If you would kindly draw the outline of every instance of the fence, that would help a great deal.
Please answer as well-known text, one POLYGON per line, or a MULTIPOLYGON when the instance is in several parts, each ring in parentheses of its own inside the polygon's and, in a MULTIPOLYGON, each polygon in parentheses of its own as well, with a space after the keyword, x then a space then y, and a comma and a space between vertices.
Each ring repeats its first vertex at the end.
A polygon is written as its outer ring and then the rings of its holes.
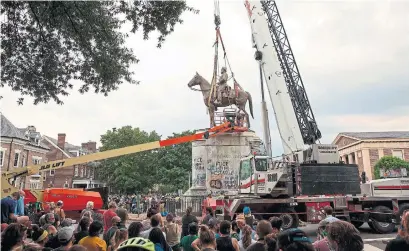
POLYGON ((171 213, 178 216, 182 216, 186 211, 187 207, 192 207, 192 214, 193 214, 197 216, 201 216, 202 212, 202 206, 204 199, 205 198, 199 197, 185 197, 185 196, 178 199, 166 199, 165 202, 165 210, 169 213, 171 213))

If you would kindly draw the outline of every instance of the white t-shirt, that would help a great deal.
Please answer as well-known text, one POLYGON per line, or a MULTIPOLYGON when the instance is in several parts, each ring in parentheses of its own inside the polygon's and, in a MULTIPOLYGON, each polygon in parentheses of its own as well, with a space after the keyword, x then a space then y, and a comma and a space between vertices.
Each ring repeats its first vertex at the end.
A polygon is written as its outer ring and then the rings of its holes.
MULTIPOLYGON (((246 251, 246 248, 243 247, 243 243, 241 239, 238 243, 240 248, 240 251, 246 251)), ((251 244, 249 245, 256 243, 256 241, 252 239, 251 242, 251 244)))

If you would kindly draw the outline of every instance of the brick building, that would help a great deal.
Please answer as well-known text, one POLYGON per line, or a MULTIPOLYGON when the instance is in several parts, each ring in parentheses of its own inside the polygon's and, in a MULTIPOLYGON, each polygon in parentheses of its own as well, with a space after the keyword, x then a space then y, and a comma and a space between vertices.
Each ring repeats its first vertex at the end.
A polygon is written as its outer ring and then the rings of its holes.
MULTIPOLYGON (((1 135, 0 164, 2 172, 7 171, 11 172, 16 171, 16 172, 23 167, 30 165, 36 165, 47 161, 46 153, 51 149, 43 142, 41 135, 34 126, 29 126, 25 128, 18 128, 11 123, 2 113, 1 116, 1 135)), ((30 189, 39 189, 43 188, 40 173, 26 177, 18 177, 14 183, 16 187, 30 189)))
POLYGON ((339 133, 332 143, 337 145, 342 161, 351 164, 358 164, 360 173, 365 170, 367 178, 370 180, 374 179, 374 166, 378 160, 384 156, 395 156, 409 162, 409 131, 397 131, 395 132, 345 132, 339 133))
MULTIPOLYGON (((95 176, 95 168, 97 167, 96 163, 90 163, 88 164, 82 164, 64 168, 53 170, 51 170, 44 175, 44 187, 84 188, 97 187, 104 186, 95 176)), ((47 154, 48 161, 60 160, 70 158, 79 157, 79 156, 97 152, 96 142, 91 142, 82 143, 80 147, 66 142, 66 134, 59 133, 57 139, 47 136, 43 136, 44 141, 51 150, 47 154)))

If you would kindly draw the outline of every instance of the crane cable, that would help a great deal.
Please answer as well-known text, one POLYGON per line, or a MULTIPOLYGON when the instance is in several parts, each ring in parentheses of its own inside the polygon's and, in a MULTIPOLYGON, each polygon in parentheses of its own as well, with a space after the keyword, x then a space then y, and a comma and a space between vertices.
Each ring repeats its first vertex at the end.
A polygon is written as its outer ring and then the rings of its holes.
POLYGON ((233 78, 235 91, 236 91, 236 98, 238 95, 238 90, 236 87, 243 90, 243 88, 239 85, 234 76, 230 62, 227 56, 226 48, 225 47, 220 31, 220 26, 221 22, 220 15, 219 0, 214 0, 214 21, 216 28, 215 27, 216 33, 216 39, 214 44, 215 50, 214 62, 213 75, 211 83, 210 95, 209 96, 208 103, 208 107, 209 107, 212 100, 212 96, 214 96, 217 94, 214 91, 217 79, 217 74, 219 69, 218 56, 218 50, 219 40, 222 46, 224 60, 225 62, 225 66, 227 65, 231 74, 231 76, 228 80, 232 78, 233 78))

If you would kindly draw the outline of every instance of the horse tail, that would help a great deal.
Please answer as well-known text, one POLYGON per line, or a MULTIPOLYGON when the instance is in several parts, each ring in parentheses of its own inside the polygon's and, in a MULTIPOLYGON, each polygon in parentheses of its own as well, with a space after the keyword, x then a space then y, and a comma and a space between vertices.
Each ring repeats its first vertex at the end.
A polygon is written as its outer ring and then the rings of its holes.
POLYGON ((248 96, 249 105, 250 113, 253 119, 254 119, 253 110, 252 98, 250 93, 246 91, 246 92, 248 96))

